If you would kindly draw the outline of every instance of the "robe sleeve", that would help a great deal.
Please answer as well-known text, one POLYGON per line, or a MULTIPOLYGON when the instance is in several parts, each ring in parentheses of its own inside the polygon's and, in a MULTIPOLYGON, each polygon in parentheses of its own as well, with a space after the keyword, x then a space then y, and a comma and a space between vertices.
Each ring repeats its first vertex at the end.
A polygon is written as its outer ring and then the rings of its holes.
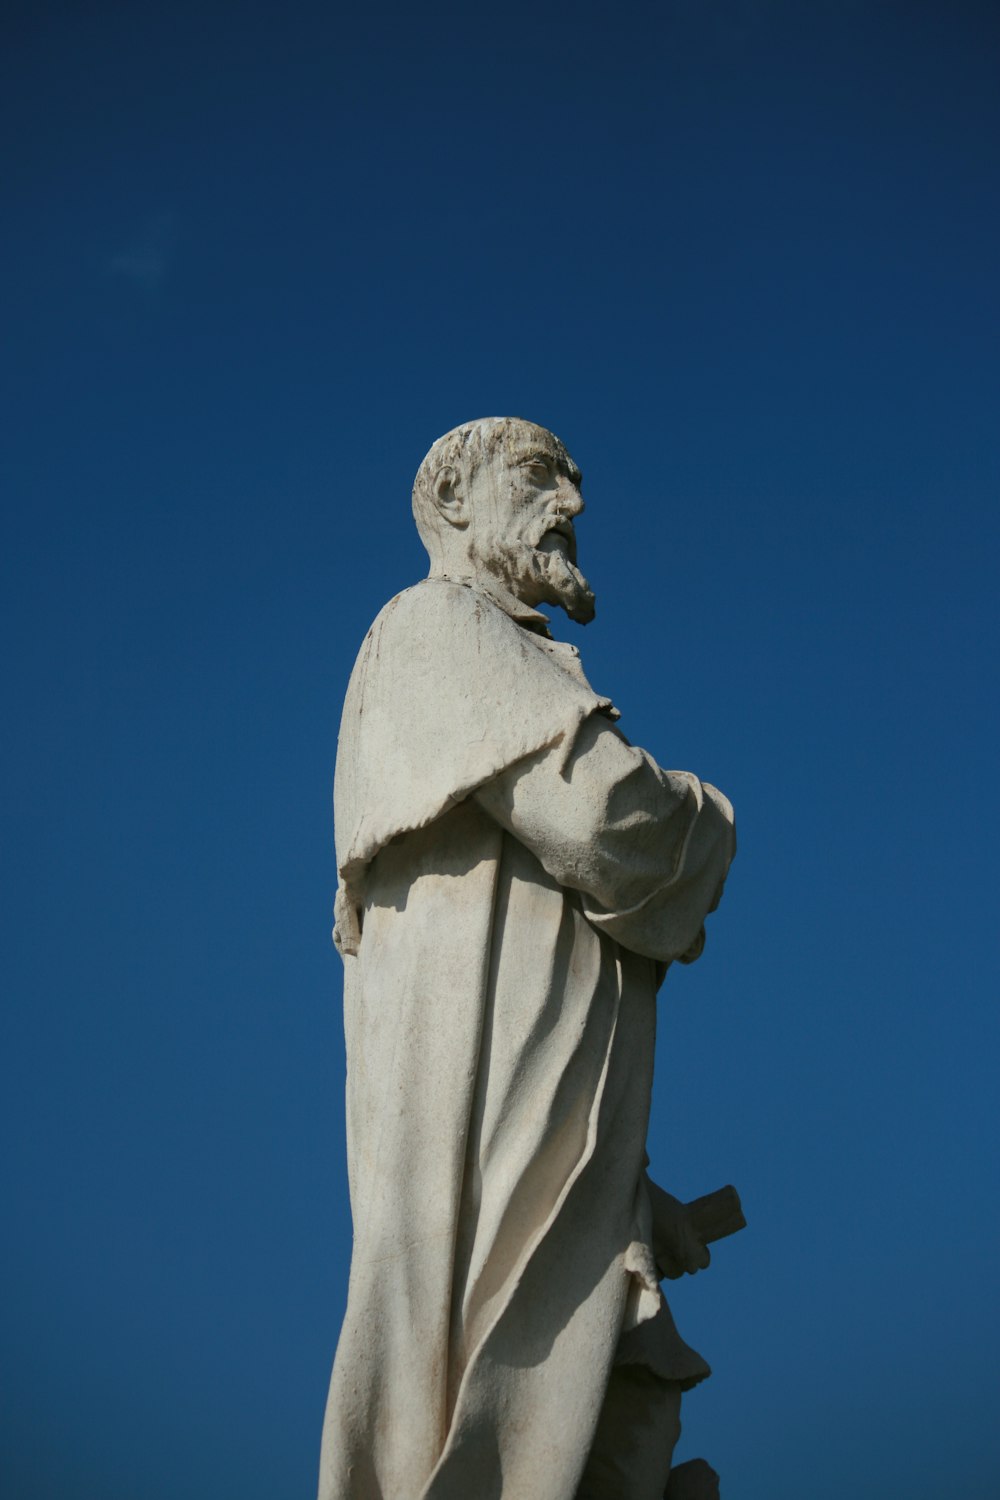
POLYGON ((573 747, 580 725, 592 715, 613 711, 610 702, 561 667, 538 638, 523 629, 477 589, 442 579, 429 579, 393 599, 378 616, 363 645, 348 687, 339 736, 334 798, 339 881, 334 939, 343 955, 359 951, 366 870, 381 849, 397 836, 425 827, 485 783, 541 750, 552 749, 555 764, 573 747))
POLYGON ((628 949, 662 963, 699 957, 704 941, 703 921, 718 903, 735 847, 733 808, 722 793, 688 773, 664 771, 601 717, 591 717, 582 725, 568 755, 557 757, 545 749, 497 776, 475 794, 481 806, 534 853, 548 873, 565 886, 579 891, 587 920, 628 949))

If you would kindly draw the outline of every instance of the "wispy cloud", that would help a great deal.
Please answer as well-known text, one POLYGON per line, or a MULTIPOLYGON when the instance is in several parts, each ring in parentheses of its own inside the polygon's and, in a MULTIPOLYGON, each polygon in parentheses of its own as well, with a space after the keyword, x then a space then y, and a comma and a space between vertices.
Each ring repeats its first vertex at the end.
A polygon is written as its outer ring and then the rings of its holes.
POLYGON ((169 270, 177 242, 177 217, 171 212, 161 212, 148 219, 141 229, 125 247, 111 257, 108 264, 110 272, 146 289, 153 289, 161 284, 169 270))

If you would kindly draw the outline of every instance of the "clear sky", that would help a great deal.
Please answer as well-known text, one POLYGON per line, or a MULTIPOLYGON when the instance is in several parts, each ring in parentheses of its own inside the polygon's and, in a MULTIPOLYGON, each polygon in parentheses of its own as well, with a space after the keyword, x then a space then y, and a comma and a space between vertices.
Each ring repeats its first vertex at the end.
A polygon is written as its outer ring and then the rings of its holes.
POLYGON ((377 609, 425 567, 408 511, 413 471, 436 435, 478 414, 522 414, 555 429, 585 472, 580 559, 599 596, 587 631, 566 625, 596 688, 618 702, 626 732, 668 766, 694 770, 727 790, 738 811, 741 850, 702 962, 667 978, 650 1149, 657 1176, 684 1197, 735 1181, 751 1223, 671 1298, 679 1325, 717 1372, 689 1401, 680 1456, 704 1455, 723 1473, 728 1500, 994 1500, 1000 1489, 997 1431, 997 586, 1000 12, 992 0, 625 0, 624 4, 370 5, 38 0, 7 5, 0 31, 3 232, 3 1029, 2 1490, 13 1500, 309 1500, 351 1246, 344 1163, 340 965, 328 937, 335 876, 330 798, 340 704, 357 647, 377 609))

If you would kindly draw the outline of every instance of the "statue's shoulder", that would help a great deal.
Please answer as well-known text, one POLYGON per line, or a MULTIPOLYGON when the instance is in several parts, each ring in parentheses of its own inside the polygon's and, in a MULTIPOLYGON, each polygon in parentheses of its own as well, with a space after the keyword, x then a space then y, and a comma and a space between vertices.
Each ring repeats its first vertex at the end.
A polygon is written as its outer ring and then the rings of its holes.
POLYGON ((494 601, 472 584, 445 578, 432 577, 425 579, 395 595, 383 608, 373 624, 370 635, 382 637, 401 635, 409 640, 417 637, 429 640, 454 634, 494 637, 517 634, 517 626, 494 601))

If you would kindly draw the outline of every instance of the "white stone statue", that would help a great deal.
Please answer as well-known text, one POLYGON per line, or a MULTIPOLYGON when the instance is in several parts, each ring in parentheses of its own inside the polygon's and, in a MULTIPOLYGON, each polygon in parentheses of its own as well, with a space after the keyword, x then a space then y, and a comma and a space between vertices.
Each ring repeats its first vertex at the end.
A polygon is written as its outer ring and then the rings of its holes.
POLYGON ((320 1500, 662 1500, 679 1425, 680 1393, 708 1375, 708 1365, 677 1335, 659 1280, 707 1265, 705 1242, 739 1225, 710 1226, 713 1199, 681 1206, 645 1176, 658 988, 670 963, 698 958, 734 852, 733 812, 725 796, 688 773, 665 771, 620 733, 612 703, 589 687, 575 647, 554 641, 538 604, 561 606, 577 622, 593 618, 593 593, 576 565, 575 518, 583 511, 579 470, 551 432, 519 419, 480 419, 436 441, 415 478, 413 512, 431 562, 429 578, 389 601, 366 636, 346 694, 336 767, 335 816, 339 876, 335 939, 344 959, 348 1151, 354 1242, 348 1303, 330 1388, 321 1459, 320 1500))

